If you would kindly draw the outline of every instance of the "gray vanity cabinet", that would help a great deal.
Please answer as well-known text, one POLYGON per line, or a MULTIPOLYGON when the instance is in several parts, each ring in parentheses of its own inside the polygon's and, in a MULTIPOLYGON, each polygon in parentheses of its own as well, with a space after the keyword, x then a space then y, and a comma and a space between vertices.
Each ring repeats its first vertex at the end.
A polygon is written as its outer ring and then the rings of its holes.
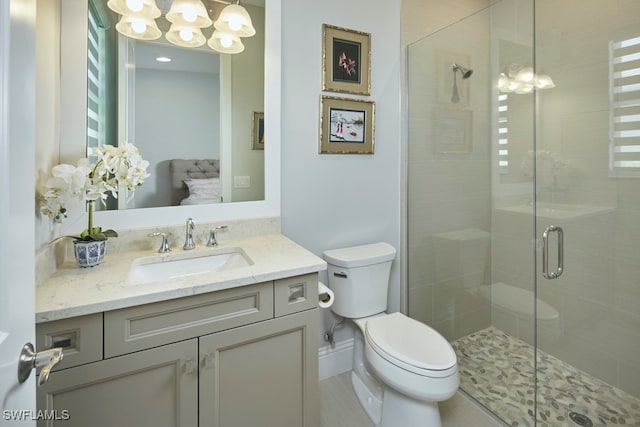
POLYGON ((37 324, 37 339, 45 343, 67 343, 66 353, 73 356, 65 367, 51 373, 48 382, 37 390, 38 409, 52 411, 61 418, 68 414, 69 420, 40 420, 38 426, 59 426, 214 427, 317 427, 319 418, 317 404, 318 366, 317 332, 318 328, 317 273, 104 312, 93 315, 37 324))
POLYGON ((318 377, 316 336, 317 330, 317 310, 311 310, 207 336, 200 338, 201 365, 199 386, 200 412, 200 427, 270 426, 277 427, 317 426, 318 414, 316 390, 318 377))
POLYGON ((112 427, 116 426, 157 427, 197 426, 197 407, 198 385, 197 358, 198 344, 196 339, 189 340, 51 373, 48 382, 37 389, 39 409, 53 410, 59 420, 38 420, 38 426, 93 427, 112 427))

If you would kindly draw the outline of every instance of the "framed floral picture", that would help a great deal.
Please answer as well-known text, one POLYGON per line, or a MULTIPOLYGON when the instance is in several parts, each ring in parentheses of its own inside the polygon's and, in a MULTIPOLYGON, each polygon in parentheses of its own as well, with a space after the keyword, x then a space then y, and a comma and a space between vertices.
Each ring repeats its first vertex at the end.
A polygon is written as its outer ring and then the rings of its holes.
POLYGON ((371 53, 370 46, 371 34, 323 24, 323 90, 328 91, 366 95, 370 95, 370 82, 371 76, 370 59, 371 53))
POLYGON ((253 127, 252 136, 252 150, 264 150, 264 112, 253 112, 252 129, 253 127))
POLYGON ((374 117, 375 103, 370 101, 321 96, 320 136, 319 149, 319 154, 374 154, 374 117))

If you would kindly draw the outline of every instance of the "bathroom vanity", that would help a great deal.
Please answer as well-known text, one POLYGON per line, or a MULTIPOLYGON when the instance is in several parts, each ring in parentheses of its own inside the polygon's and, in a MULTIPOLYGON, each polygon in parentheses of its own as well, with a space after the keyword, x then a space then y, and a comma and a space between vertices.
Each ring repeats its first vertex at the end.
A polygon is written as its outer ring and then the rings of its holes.
POLYGON ((318 381, 318 272, 326 268, 324 261, 279 234, 275 234, 225 242, 215 249, 206 248, 159 255, 148 251, 108 255, 107 260, 97 269, 61 268, 37 289, 37 348, 64 347, 64 358, 37 392, 38 409, 56 410, 58 415, 69 414, 64 426, 254 426, 293 427, 318 425, 317 391, 318 381), (238 252, 249 261, 248 265, 235 266, 217 271, 143 283, 131 279, 131 272, 137 265, 238 252))

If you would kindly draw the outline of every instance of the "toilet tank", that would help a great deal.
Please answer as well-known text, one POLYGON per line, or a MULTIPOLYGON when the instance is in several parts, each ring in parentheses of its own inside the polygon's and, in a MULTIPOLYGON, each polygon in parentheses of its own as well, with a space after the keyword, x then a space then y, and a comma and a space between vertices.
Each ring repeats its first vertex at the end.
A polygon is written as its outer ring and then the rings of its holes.
POLYGON ((387 296, 391 265, 396 253, 395 248, 387 243, 383 242, 359 246, 325 251, 324 258, 328 265, 329 286, 334 293, 335 298, 331 310, 342 317, 351 318, 361 318, 384 312, 387 308, 387 296))

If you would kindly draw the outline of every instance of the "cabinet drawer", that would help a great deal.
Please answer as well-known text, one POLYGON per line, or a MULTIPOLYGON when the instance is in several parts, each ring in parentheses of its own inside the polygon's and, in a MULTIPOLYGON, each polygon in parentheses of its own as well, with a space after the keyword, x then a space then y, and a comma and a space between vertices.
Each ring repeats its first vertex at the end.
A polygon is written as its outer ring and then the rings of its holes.
POLYGON ((318 301, 318 275, 315 273, 277 280, 274 287, 275 291, 275 316, 278 317, 310 309, 317 307, 318 301))
POLYGON ((268 319, 273 317, 273 285, 271 281, 259 284, 230 289, 199 295, 106 312, 104 316, 105 342, 105 358, 112 357, 203 335, 268 319))
POLYGON ((103 356, 103 336, 102 313, 89 315, 36 324, 36 349, 39 351, 56 347, 63 347, 63 358, 53 370, 58 370, 101 360, 103 356))

